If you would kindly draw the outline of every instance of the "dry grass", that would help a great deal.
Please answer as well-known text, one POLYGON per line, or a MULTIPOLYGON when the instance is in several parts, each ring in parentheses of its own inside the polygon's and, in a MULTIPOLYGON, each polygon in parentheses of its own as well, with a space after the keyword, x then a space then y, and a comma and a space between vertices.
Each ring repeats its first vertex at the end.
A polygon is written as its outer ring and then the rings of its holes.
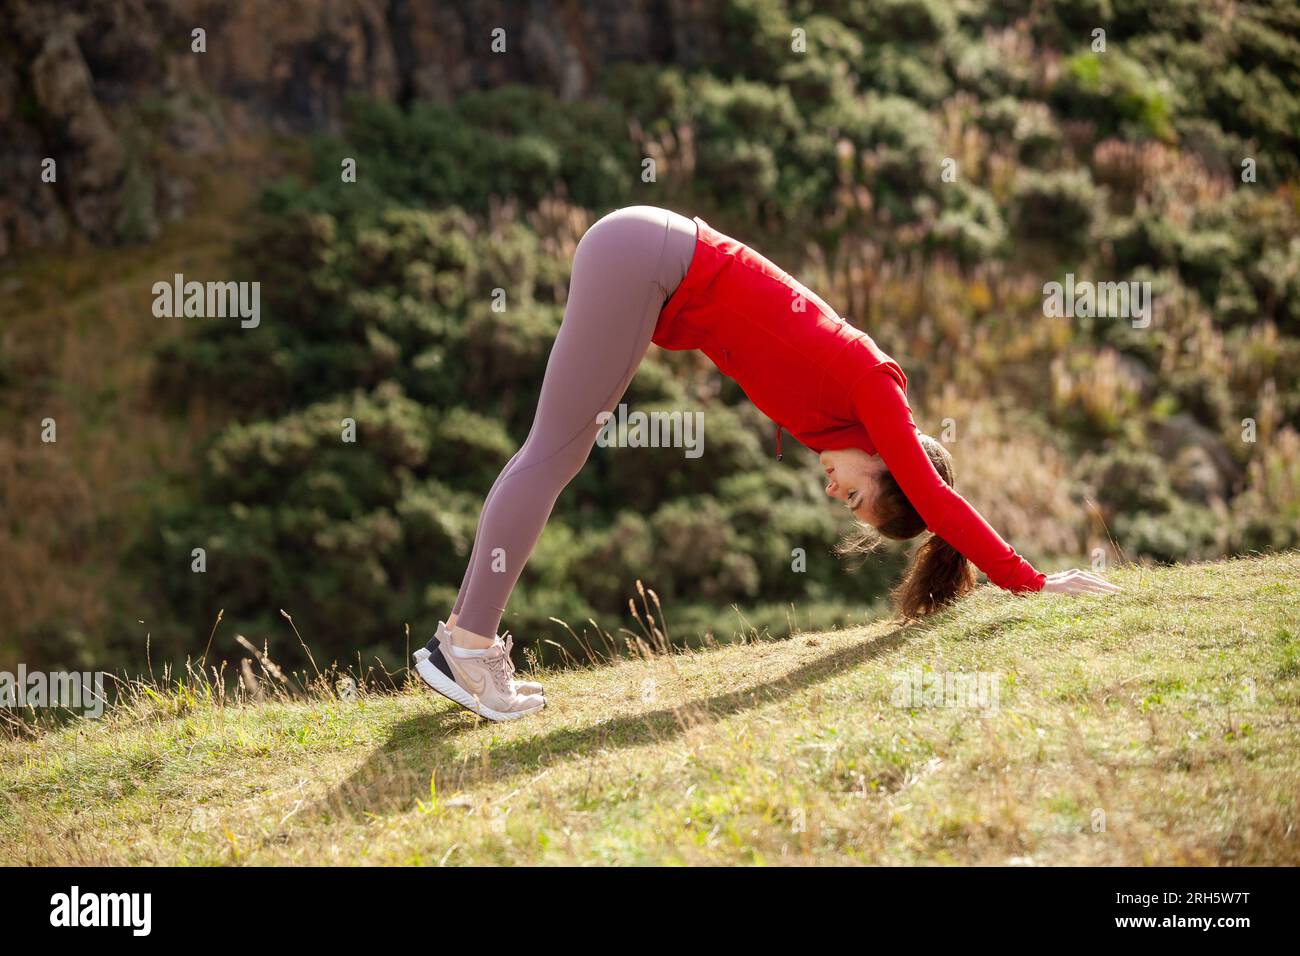
POLYGON ((534 719, 490 725, 415 687, 345 699, 325 686, 259 704, 159 692, 109 716, 4 746, 0 812, 0 863, 275 864, 657 863, 1274 864, 1300 861, 1296 822, 1300 753, 1300 554, 1196 566, 1115 571, 1126 592, 1116 599, 1017 598, 989 590, 925 625, 899 629, 885 624, 546 673, 549 707, 534 719), (897 675, 912 668, 997 674, 997 709, 892 705, 897 675))

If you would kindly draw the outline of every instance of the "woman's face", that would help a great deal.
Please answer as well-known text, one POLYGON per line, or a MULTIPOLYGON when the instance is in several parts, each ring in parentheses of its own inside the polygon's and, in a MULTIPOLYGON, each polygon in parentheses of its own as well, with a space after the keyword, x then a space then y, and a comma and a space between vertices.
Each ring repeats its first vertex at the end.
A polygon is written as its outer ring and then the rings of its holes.
POLYGON ((858 520, 877 527, 878 519, 873 509, 879 486, 879 477, 888 470, 879 454, 869 454, 859 449, 850 448, 822 452, 818 458, 830 479, 826 489, 827 495, 844 502, 858 520))

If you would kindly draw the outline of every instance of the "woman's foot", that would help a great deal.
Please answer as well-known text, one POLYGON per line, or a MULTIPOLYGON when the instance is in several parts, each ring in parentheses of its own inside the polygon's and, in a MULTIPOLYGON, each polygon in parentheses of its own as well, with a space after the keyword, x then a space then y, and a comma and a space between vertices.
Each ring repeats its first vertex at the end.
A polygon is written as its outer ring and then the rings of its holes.
MULTIPOLYGON (((461 629, 458 635, 453 625, 454 616, 449 623, 440 621, 435 635, 439 646, 450 643, 463 649, 475 650, 490 647, 494 641, 474 635, 461 629), (457 635, 468 639, 456 640, 457 635)), ((544 696, 543 686, 537 682, 514 679, 515 669, 512 658, 513 639, 507 630, 505 638, 506 665, 516 688, 520 694, 544 696)), ((432 641, 428 648, 432 651, 432 641)))
POLYGON ((519 719, 545 707, 544 697, 522 693, 510 676, 513 669, 506 645, 497 639, 488 649, 470 650, 458 647, 449 641, 430 642, 435 646, 418 649, 414 654, 417 674, 431 688, 473 712, 488 719, 499 721, 519 719))

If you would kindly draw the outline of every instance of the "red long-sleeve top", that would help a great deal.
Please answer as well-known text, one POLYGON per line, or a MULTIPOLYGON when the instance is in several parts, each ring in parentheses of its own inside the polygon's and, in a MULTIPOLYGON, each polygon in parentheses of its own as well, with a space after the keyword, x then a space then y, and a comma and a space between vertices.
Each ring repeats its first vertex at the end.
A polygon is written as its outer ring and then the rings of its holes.
POLYGON ((776 424, 777 455, 783 428, 814 452, 854 447, 880 456, 929 529, 963 554, 1000 587, 1014 591, 1040 591, 1046 579, 995 532, 976 510, 941 478, 924 450, 905 395, 907 380, 900 367, 867 334, 845 322, 819 297, 758 253, 695 217, 699 234, 689 270, 660 313, 652 341, 669 350, 700 349, 776 424))

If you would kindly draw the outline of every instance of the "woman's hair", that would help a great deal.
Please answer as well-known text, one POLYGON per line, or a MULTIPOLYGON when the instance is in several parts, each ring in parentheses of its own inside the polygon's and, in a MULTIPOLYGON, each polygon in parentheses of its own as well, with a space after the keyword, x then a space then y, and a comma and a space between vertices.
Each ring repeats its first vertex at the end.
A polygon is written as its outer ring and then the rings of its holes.
MULTIPOLYGON (((940 537, 930 533, 915 554, 901 582, 892 592, 892 599, 901 616, 910 619, 922 617, 961 597, 974 588, 975 580, 974 569, 964 556, 940 537)), ((881 473, 874 509, 881 521, 877 528, 860 522, 836 549, 840 555, 867 554, 879 545, 882 537, 897 540, 908 540, 926 531, 924 522, 891 473, 881 473)), ((920 435, 922 446, 939 474, 950 487, 953 483, 952 457, 941 443, 927 435, 920 435)))

